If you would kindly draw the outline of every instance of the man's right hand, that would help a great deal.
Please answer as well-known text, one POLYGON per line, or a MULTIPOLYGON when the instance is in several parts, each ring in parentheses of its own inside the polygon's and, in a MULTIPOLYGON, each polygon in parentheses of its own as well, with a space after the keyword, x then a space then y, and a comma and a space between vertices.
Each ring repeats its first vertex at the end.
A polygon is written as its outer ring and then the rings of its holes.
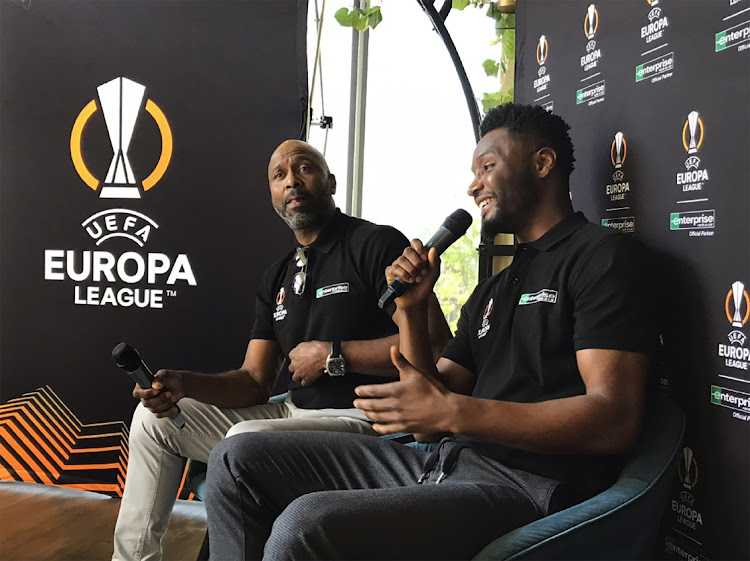
POLYGON ((157 418, 170 417, 177 412, 176 403, 186 395, 184 388, 185 375, 189 373, 185 371, 166 370, 162 369, 157 372, 153 381, 151 389, 143 389, 137 383, 133 391, 133 396, 141 401, 144 407, 151 411, 157 418))
POLYGON ((410 247, 405 249, 403 253, 391 266, 387 267, 385 273, 388 284, 398 275, 404 282, 411 285, 404 294, 395 300, 397 307, 402 309, 426 303, 433 291, 434 286, 440 274, 440 259, 435 249, 426 250, 419 239, 413 239, 410 247))

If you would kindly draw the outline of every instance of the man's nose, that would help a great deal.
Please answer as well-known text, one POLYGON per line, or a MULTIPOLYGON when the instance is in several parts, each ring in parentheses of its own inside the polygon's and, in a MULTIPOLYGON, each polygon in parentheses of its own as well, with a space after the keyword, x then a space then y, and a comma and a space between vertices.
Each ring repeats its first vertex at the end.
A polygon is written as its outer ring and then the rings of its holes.
POLYGON ((297 175, 291 170, 287 176, 287 182, 286 189, 297 188, 301 186, 301 181, 297 175))
POLYGON ((472 197, 475 197, 476 192, 480 190, 481 186, 479 180, 475 178, 470 184, 467 189, 467 194, 472 197))

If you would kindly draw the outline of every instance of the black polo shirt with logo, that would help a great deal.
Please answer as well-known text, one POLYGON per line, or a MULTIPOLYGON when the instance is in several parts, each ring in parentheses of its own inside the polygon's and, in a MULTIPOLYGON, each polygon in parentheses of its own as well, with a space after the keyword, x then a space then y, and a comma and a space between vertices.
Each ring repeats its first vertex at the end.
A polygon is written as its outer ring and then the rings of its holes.
POLYGON ((331 341, 372 340, 396 334, 399 330, 390 317, 394 310, 381 310, 376 302, 387 287, 384 272, 409 244, 405 236, 392 227, 378 225, 345 215, 337 209, 333 219, 309 247, 307 254, 306 281, 304 292, 298 296, 293 289, 293 278, 300 269, 295 262, 295 249, 271 266, 265 273, 256 295, 256 319, 250 338, 278 341, 285 358, 279 375, 285 377, 295 405, 304 409, 351 408, 354 397, 354 388, 359 385, 393 381, 386 377, 361 374, 347 370, 345 376, 333 377, 323 374, 312 385, 304 387, 290 378, 288 354, 300 343, 307 341, 331 341))
MULTIPOLYGON (((503 271, 479 284, 463 308, 455 337, 444 350, 443 356, 477 374, 473 397, 515 402, 538 402, 584 394, 585 387, 577 367, 575 351, 590 348, 611 349, 651 354, 656 337, 649 304, 650 290, 645 248, 634 238, 591 223, 579 212, 562 221, 535 242, 518 244, 512 264, 503 271)), ((610 484, 621 468, 621 457, 535 454, 491 443, 463 435, 454 435, 456 439, 510 466, 568 484, 576 495, 590 496, 610 484)))

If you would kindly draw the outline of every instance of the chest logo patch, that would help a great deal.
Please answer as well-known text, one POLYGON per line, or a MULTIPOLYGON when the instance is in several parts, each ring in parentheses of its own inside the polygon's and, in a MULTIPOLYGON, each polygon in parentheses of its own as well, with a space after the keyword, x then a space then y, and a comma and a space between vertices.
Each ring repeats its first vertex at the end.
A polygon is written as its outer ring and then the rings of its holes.
POLYGON ((556 290, 548 289, 543 289, 534 293, 522 294, 517 305, 529 305, 539 303, 544 303, 555 304, 557 301, 558 293, 556 290))
POLYGON ((490 298, 484 310, 482 317, 482 325, 478 332, 477 339, 483 338, 489 331, 491 326, 489 320, 494 307, 494 299, 490 298))
POLYGON ((287 311, 283 304, 285 297, 285 290, 282 286, 276 296, 276 306, 275 310, 273 314, 274 321, 279 321, 284 320, 287 314, 287 311))
POLYGON ((349 293, 349 283, 338 283, 318 288, 316 291, 316 299, 319 299, 328 296, 336 294, 349 293))

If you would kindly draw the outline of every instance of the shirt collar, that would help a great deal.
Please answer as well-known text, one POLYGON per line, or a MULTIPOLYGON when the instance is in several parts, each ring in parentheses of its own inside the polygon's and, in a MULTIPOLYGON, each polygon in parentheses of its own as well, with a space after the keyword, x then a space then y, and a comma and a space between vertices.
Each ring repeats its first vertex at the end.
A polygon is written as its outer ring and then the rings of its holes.
POLYGON ((548 251, 557 244, 571 235, 581 227, 588 222, 583 213, 579 211, 567 217, 554 226, 538 239, 527 244, 529 246, 540 251, 548 251))
POLYGON ((309 247, 315 250, 328 254, 344 232, 343 224, 346 219, 340 209, 336 208, 334 214, 329 221, 324 227, 314 242, 309 247))

